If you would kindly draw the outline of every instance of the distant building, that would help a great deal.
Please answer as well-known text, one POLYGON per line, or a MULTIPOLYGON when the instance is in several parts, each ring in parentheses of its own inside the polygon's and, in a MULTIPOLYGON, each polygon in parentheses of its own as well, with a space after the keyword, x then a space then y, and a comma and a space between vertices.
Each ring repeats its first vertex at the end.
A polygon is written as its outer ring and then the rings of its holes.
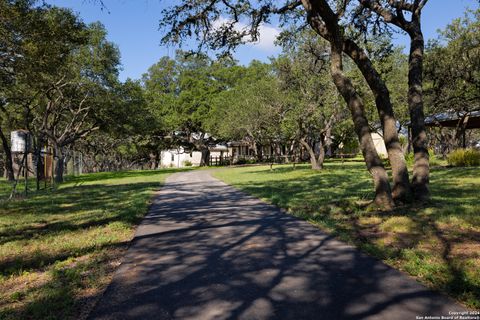
MULTIPOLYGON (((183 147, 177 147, 179 148, 166 150, 161 151, 160 163, 160 167, 173 167, 178 168, 190 166, 199 166, 201 162, 201 151, 196 151, 190 150, 183 147)), ((220 159, 229 158, 231 154, 229 149, 226 145, 218 144, 209 147, 211 161, 219 160, 220 159)))

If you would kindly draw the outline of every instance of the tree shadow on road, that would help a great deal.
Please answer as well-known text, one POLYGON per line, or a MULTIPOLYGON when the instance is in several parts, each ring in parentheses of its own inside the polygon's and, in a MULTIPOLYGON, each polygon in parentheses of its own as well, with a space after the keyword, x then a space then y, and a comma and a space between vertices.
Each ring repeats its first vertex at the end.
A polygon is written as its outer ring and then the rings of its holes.
POLYGON ((392 319, 425 314, 446 314, 455 307, 449 300, 428 290, 399 272, 320 231, 315 227, 233 189, 214 182, 210 185, 181 182, 170 184, 153 205, 151 213, 140 228, 122 267, 92 315, 92 319, 138 318, 147 319, 343 319, 387 318, 392 319))

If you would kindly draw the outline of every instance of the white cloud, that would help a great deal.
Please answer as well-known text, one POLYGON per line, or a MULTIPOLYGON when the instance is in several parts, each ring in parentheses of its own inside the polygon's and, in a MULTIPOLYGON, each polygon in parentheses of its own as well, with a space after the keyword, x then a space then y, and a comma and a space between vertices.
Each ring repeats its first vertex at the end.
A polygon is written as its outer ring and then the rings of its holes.
POLYGON ((259 41, 251 45, 257 46, 263 50, 269 51, 274 50, 275 46, 274 42, 280 33, 280 31, 276 28, 272 26, 266 25, 261 25, 259 29, 260 34, 259 41))
MULTIPOLYGON (((260 50, 269 52, 275 50, 275 45, 274 43, 277 37, 280 33, 280 30, 273 26, 269 25, 262 24, 259 28, 259 34, 258 41, 249 43, 250 46, 259 48, 260 50)), ((217 20, 213 22, 213 27, 214 29, 218 28, 229 21, 229 20, 222 17, 217 20)), ((248 29, 248 26, 244 23, 240 22, 235 25, 236 30, 240 31, 248 29)))

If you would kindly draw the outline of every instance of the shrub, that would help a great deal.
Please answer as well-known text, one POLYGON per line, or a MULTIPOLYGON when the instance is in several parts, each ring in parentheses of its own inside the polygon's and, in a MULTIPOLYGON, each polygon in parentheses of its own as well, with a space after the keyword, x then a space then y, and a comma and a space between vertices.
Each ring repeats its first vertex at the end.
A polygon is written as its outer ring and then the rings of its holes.
MULTIPOLYGON (((440 165, 439 159, 436 156, 432 149, 429 149, 429 162, 430 166, 440 165)), ((405 159, 408 166, 413 166, 414 162, 414 153, 412 152, 405 154, 405 159)))
POLYGON ((414 163, 414 153, 412 152, 410 152, 405 155, 405 159, 408 166, 412 166, 414 163))
POLYGON ((240 158, 234 163, 238 165, 242 165, 246 164, 246 159, 244 158, 240 158))
POLYGON ((473 149, 457 149, 447 155, 447 160, 449 165, 454 166, 479 166, 480 164, 480 151, 473 149))
POLYGON ((387 155, 386 155, 379 153, 378 155, 384 166, 385 167, 387 168, 391 166, 390 162, 387 155))
POLYGON ((183 163, 185 167, 191 167, 192 166, 192 162, 188 160, 185 160, 183 163))

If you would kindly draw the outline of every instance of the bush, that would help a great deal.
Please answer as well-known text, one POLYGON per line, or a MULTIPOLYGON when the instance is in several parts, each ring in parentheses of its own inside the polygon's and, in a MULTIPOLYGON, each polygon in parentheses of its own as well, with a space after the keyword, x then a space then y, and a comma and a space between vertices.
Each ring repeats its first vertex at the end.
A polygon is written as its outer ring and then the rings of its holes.
POLYGON ((244 158, 240 158, 236 160, 235 164, 238 165, 243 165, 247 163, 246 159, 244 158))
MULTIPOLYGON (((439 159, 436 156, 432 149, 429 149, 429 162, 430 166, 440 165, 439 159)), ((405 159, 408 166, 410 167, 414 165, 414 153, 412 152, 405 154, 405 159)))
POLYGON ((384 167, 387 168, 391 167, 390 160, 389 162, 388 156, 387 156, 383 154, 379 153, 379 157, 382 162, 384 167))
POLYGON ((257 160, 253 158, 240 158, 236 160, 235 164, 238 165, 253 164, 257 163, 257 160))
POLYGON ((410 152, 405 155, 405 159, 408 166, 412 166, 414 163, 414 153, 412 152, 410 152))
POLYGON ((473 149, 457 149, 447 155, 447 160, 449 165, 454 166, 479 166, 480 164, 480 151, 473 149))
POLYGON ((192 166, 192 162, 188 160, 185 160, 183 163, 185 167, 191 167, 192 166))

